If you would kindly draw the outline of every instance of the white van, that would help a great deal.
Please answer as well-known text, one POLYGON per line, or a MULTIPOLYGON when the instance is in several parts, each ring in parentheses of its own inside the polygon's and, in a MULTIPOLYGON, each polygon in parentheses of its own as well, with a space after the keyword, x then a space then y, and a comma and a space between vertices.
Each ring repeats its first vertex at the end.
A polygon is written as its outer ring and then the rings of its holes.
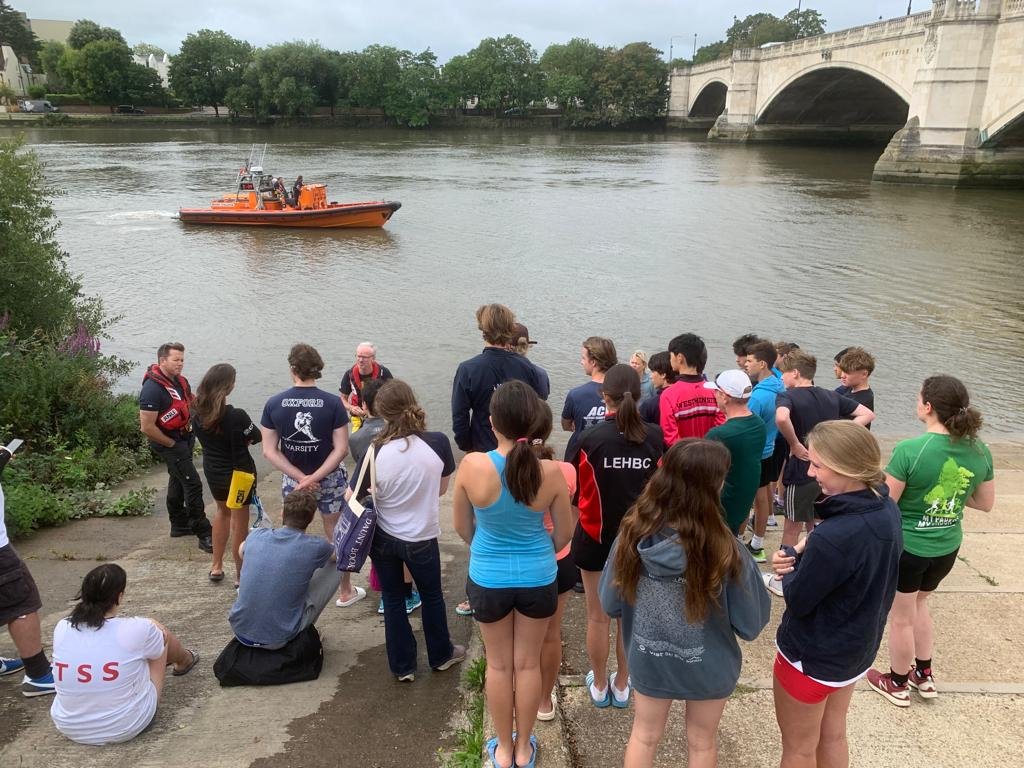
POLYGON ((48 100, 25 100, 18 103, 22 112, 45 113, 57 112, 58 108, 53 106, 48 100))

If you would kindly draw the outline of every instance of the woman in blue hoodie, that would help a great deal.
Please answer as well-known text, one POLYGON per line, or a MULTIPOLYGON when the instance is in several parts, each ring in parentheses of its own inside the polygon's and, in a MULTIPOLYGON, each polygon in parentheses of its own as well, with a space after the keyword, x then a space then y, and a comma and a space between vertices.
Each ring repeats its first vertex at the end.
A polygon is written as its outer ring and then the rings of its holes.
POLYGON ((717 758, 717 728, 726 703, 739 677, 741 654, 736 635, 751 641, 760 633, 770 617, 770 603, 753 558, 729 531, 721 511, 720 494, 730 463, 730 452, 719 442, 686 438, 674 444, 622 522, 600 582, 601 605, 611 617, 621 618, 633 688, 636 692, 634 724, 625 755, 625 768, 652 766, 673 700, 685 700, 688 765, 692 768, 715 766, 717 758))
POLYGON ((809 475, 821 485, 822 495, 816 502, 815 516, 819 523, 797 547, 786 547, 773 555, 772 565, 782 582, 786 608, 776 635, 778 651, 774 666, 774 701, 783 743, 782 768, 796 768, 848 764, 846 717, 856 682, 867 673, 879 648, 887 616, 896 592, 899 559, 903 546, 899 511, 884 483, 878 443, 865 427, 850 421, 829 421, 818 424, 808 435, 809 475))

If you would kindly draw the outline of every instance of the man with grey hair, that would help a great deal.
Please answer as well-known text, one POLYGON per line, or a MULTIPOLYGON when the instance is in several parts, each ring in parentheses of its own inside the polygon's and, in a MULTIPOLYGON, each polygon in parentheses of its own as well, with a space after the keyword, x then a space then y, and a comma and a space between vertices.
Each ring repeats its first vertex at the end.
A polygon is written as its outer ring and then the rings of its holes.
POLYGON ((356 364, 350 369, 346 370, 339 387, 342 402, 350 415, 357 424, 366 416, 366 411, 363 406, 361 397, 363 386, 369 381, 374 379, 389 380, 393 378, 392 373, 376 361, 376 347, 372 342, 364 341, 356 347, 356 364))

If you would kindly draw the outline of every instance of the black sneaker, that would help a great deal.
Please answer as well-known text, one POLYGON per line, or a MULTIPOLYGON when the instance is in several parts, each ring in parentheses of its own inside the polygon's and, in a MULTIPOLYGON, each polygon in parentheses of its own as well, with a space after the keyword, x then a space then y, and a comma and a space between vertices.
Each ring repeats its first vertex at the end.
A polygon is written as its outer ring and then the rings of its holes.
POLYGON ((581 581, 575 583, 573 587, 573 591, 581 594, 585 593, 585 589, 584 585, 581 581))
POLYGON ((204 552, 212 554, 213 550, 211 535, 207 534, 198 537, 198 548, 204 552))
POLYGON ((194 535, 191 529, 185 528, 178 528, 172 527, 170 531, 170 537, 175 538, 186 537, 194 535))

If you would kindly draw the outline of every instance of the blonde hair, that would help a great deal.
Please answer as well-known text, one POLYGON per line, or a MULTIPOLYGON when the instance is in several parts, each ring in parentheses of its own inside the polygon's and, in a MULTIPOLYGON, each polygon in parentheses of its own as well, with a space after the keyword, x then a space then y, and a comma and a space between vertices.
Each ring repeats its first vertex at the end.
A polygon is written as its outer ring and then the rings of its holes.
POLYGON ((853 421, 842 420, 822 421, 812 429, 807 438, 808 447, 814 449, 826 467, 839 474, 864 483, 873 491, 884 482, 884 473, 881 467, 881 452, 878 442, 867 428, 853 421))
POLYGON ((631 354, 630 361, 634 357, 638 358, 643 364, 646 369, 647 365, 647 357, 644 351, 640 350, 636 350, 631 354))

